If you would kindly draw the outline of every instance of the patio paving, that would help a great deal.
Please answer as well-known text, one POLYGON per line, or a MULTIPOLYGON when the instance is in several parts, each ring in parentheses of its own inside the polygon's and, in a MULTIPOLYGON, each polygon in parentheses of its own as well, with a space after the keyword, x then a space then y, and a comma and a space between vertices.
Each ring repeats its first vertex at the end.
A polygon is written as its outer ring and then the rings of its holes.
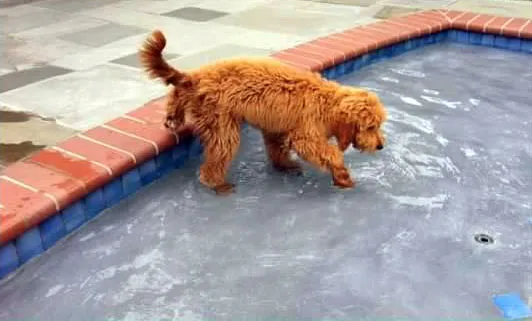
MULTIPOLYGON (((506 15, 530 17, 532 13, 531 1, 429 0, 234 0, 229 1, 209 0, 43 0, 8 0, 0 2, 0 19, 2 23, 0 45, 3 49, 0 64, 0 106, 14 112, 27 111, 54 121, 41 126, 38 120, 17 122, 17 136, 0 134, 0 142, 4 148, 17 148, 7 162, 14 161, 42 147, 55 144, 71 134, 94 126, 135 108, 147 101, 163 94, 166 89, 158 83, 150 80, 140 71, 136 55, 138 48, 150 31, 156 28, 162 29, 169 40, 164 54, 178 67, 188 69, 216 59, 238 56, 263 56, 314 38, 355 26, 425 8, 448 8, 506 15), (26 142, 36 148, 9 147, 26 142)), ((16 130, 2 122, 2 131, 16 130)))

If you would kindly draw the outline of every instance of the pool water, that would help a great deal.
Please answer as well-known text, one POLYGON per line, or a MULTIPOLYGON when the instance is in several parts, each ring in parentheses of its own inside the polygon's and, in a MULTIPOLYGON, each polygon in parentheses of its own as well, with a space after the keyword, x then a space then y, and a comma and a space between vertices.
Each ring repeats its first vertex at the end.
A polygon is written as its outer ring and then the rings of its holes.
POLYGON ((518 291, 525 299, 532 296, 532 237, 532 141, 532 88, 532 56, 489 48, 443 43, 421 49, 337 79, 342 83, 370 88, 378 93, 390 112, 385 129, 389 142, 383 151, 371 157, 350 149, 345 158, 359 184, 355 190, 340 191, 331 186, 330 176, 308 169, 303 177, 293 177, 273 172, 267 164, 260 135, 252 129, 245 129, 242 147, 231 174, 238 193, 228 198, 215 197, 197 182, 197 164, 192 163, 157 182, 102 215, 27 266, 16 276, 0 286, 0 320, 31 318, 37 320, 239 320, 280 318, 294 320, 334 320, 358 317, 400 317, 419 320, 433 318, 498 318, 500 314, 492 303, 492 295, 518 291))

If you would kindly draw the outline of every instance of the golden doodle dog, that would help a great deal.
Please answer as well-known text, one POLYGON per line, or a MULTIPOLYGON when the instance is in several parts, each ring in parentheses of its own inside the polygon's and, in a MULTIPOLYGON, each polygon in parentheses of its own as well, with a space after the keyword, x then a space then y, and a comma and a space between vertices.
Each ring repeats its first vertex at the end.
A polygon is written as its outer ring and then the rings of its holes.
POLYGON ((190 72, 181 72, 169 65, 161 55, 167 41, 161 31, 155 30, 145 41, 139 55, 143 66, 151 78, 160 78, 168 85, 174 85, 167 97, 167 115, 165 126, 178 132, 190 130, 190 122, 194 127, 194 131, 198 134, 204 150, 204 161, 200 168, 200 182, 220 194, 230 194, 235 186, 226 181, 226 175, 240 144, 240 125, 246 122, 261 131, 270 161, 276 170, 301 173, 300 165, 290 158, 290 150, 295 151, 299 157, 320 169, 331 173, 334 184, 341 189, 355 186, 344 164, 343 153, 351 144, 362 152, 374 152, 383 148, 385 141, 381 128, 387 114, 383 105, 373 92, 346 86, 325 79, 316 73, 300 71, 271 58, 253 59, 232 59, 209 64, 190 72), (330 137, 336 137, 337 145, 329 143, 330 137))

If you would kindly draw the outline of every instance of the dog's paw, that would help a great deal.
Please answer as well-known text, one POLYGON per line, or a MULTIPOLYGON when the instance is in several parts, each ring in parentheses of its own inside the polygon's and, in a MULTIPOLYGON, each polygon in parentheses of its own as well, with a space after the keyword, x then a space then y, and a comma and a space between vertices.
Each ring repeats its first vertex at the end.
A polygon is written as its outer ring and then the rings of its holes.
POLYGON ((235 184, 225 183, 224 184, 214 187, 214 189, 217 195, 221 196, 225 196, 229 195, 233 193, 235 189, 235 184))
POLYGON ((346 189, 355 187, 355 183, 351 178, 348 171, 346 169, 342 169, 335 172, 333 178, 334 185, 342 189, 346 189))
POLYGON ((342 189, 350 189, 355 187, 355 183, 350 179, 346 180, 341 180, 343 181, 338 180, 334 181, 334 185, 339 188, 342 189))

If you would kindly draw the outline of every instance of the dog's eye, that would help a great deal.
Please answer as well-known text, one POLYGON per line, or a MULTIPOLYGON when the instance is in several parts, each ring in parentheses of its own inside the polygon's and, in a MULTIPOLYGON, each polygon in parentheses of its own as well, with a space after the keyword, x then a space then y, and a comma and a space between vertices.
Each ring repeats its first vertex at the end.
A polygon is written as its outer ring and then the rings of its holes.
POLYGON ((368 129, 368 131, 374 131, 378 128, 375 126, 370 126, 368 129))

